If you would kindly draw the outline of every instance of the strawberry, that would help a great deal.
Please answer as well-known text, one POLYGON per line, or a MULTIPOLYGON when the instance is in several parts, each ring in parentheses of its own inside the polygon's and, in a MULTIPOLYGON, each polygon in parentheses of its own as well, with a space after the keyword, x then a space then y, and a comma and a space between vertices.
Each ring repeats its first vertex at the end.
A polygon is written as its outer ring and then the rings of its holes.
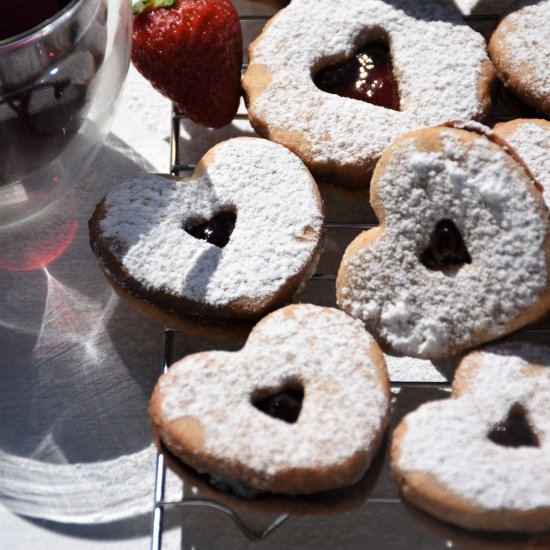
POLYGON ((178 111, 201 125, 217 128, 229 123, 236 113, 240 98, 242 50, 242 37, 238 14, 229 0, 143 0, 134 5, 132 60, 137 69, 148 79, 157 90, 174 102, 178 111))

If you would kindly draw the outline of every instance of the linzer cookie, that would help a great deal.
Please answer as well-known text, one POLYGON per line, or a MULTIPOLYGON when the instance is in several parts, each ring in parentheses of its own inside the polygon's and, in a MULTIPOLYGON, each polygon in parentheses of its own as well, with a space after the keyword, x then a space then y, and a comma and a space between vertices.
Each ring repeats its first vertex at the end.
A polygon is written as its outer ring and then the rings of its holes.
POLYGON ((368 330, 392 353, 435 359, 450 355, 509 333, 544 315, 550 307, 548 264, 550 248, 548 212, 540 191, 521 164, 501 146, 489 139, 490 131, 486 129, 486 134, 445 127, 414 131, 396 141, 383 156, 376 167, 371 188, 371 202, 381 226, 360 234, 346 250, 337 278, 337 302, 342 309, 365 322, 368 330))
POLYGON ((369 0, 294 0, 270 21, 260 36, 250 47, 250 64, 243 81, 250 120, 260 134, 293 150, 315 174, 349 185, 366 185, 377 160, 394 139, 411 130, 452 120, 483 120, 490 107, 489 88, 493 78, 494 69, 487 55, 484 38, 466 25, 452 7, 436 2, 424 2, 369 0))
POLYGON ((513 531, 536 533, 550 531, 550 407, 550 349, 515 343, 487 349, 467 356, 457 370, 451 398, 425 404, 405 417, 394 433, 391 452, 392 471, 404 498, 436 517, 468 529, 492 531, 513 531))
POLYGON ((162 441, 170 451, 196 470, 244 484, 252 488, 276 493, 307 494, 339 488, 357 482, 364 474, 378 449, 386 427, 389 413, 389 385, 382 354, 377 344, 358 321, 337 310, 310 305, 292 305, 268 315, 253 329, 244 348, 238 352, 205 352, 188 356, 176 363, 160 378, 152 397, 149 410, 154 428, 162 441))
POLYGON ((550 0, 525 0, 516 4, 513 10, 503 18, 492 35, 489 45, 489 52, 503 83, 522 99, 526 103, 538 111, 550 116, 550 66, 548 62, 550 55, 550 0))
POLYGON ((517 119, 505 123, 497 124, 494 129, 495 133, 509 143, 525 163, 538 183, 543 187, 543 195, 547 205, 550 205, 550 121, 539 119, 517 119))
POLYGON ((177 328, 188 318, 232 320, 257 318, 292 298, 314 269, 321 250, 324 232, 322 211, 317 187, 308 171, 298 158, 282 146, 254 138, 237 138, 217 145, 204 156, 191 178, 180 180, 151 175, 131 179, 112 189, 97 207, 90 223, 91 244, 111 284, 130 303, 159 322, 177 328))

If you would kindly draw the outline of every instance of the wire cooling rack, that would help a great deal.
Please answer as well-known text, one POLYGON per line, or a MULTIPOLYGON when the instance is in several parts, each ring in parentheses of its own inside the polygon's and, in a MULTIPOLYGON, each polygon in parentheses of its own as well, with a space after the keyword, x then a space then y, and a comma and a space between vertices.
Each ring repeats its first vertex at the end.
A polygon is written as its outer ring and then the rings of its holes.
MULTIPOLYGON (((400 549, 470 547, 494 549, 514 542, 509 535, 472 535, 439 523, 407 508, 401 501, 389 474, 385 447, 377 460, 379 467, 374 466, 377 486, 369 491, 368 506, 377 505, 382 515, 372 528, 376 533, 369 539, 370 533, 360 533, 356 542, 342 543, 342 535, 348 531, 347 527, 338 527, 340 545, 330 547, 363 547, 400 549), (392 522, 397 517, 397 530, 392 522)), ((210 498, 184 496, 177 499, 165 499, 167 477, 166 456, 160 451, 157 456, 151 543, 152 550, 161 550, 166 512, 176 509, 205 509, 214 511, 230 519, 241 534, 241 542, 214 544, 215 536, 210 543, 202 543, 205 548, 248 548, 247 543, 264 541, 293 516, 289 513, 273 513, 268 522, 257 528, 251 528, 232 507, 210 498)), ((318 272, 314 273, 299 301, 316 303, 322 305, 334 305, 334 285, 339 261, 346 246, 361 231, 377 224, 373 214, 368 208, 362 213, 355 212, 347 217, 331 210, 330 197, 324 197, 327 214, 327 240, 332 251, 319 263, 318 272)), ((435 365, 442 375, 434 380, 433 377, 411 376, 411 380, 399 376, 391 381, 394 399, 391 429, 405 413, 427 400, 445 397, 450 392, 450 381, 458 360, 435 365)), ((181 131, 185 118, 173 111, 171 122, 171 172, 175 175, 189 175, 196 165, 187 159, 181 145, 181 131)), ((493 111, 489 124, 533 114, 501 88, 496 91, 493 111)), ((165 329, 161 371, 166 372, 174 358, 176 331, 165 329)), ((483 15, 466 17, 468 24, 488 37, 497 19, 493 16, 483 15)), ((542 322, 521 332, 537 340, 543 339, 550 341, 549 324, 542 322)), ((256 25, 259 32, 269 16, 241 16, 243 30, 249 25, 256 25)), ((275 541, 273 548, 289 548, 287 539, 275 541)), ((247 120, 247 113, 239 111, 235 120, 247 120)), ((302 521, 295 529, 308 529, 308 521, 302 521)), ((350 521, 354 528, 360 526, 353 516, 350 521)), ((331 521, 331 517, 322 519, 319 526, 331 521)), ((182 548, 195 548, 194 544, 187 547, 182 540, 182 548)), ((319 547, 316 541, 312 547, 319 547)))

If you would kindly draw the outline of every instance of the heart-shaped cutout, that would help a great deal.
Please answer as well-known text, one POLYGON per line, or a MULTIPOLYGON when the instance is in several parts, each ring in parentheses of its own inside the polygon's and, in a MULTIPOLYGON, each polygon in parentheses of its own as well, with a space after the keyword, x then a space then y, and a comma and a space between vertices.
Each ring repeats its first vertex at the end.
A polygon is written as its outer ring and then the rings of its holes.
POLYGON ((314 180, 299 159, 284 147, 257 138, 236 138, 217 145, 204 156, 192 177, 184 180, 148 175, 125 181, 111 190, 98 206, 90 222, 91 245, 115 290, 146 314, 153 308, 151 316, 176 328, 180 327, 179 320, 188 316, 220 320, 255 319, 292 298, 315 268, 322 246, 324 234, 321 200, 314 180))
POLYGON ((520 404, 514 404, 511 408, 505 420, 493 427, 487 436, 492 442, 498 445, 509 447, 536 447, 540 446, 539 439, 531 422, 528 420, 525 409, 520 404))
POLYGON ((466 356, 456 372, 451 398, 425 404, 405 417, 394 433, 391 451, 392 471, 404 497, 420 508, 443 520, 472 530, 515 531, 533 533, 547 531, 550 524, 550 439, 545 436, 550 430, 550 349, 525 343, 514 343, 486 349, 466 356), (527 441, 522 434, 519 445, 495 440, 487 435, 494 434, 496 425, 511 430, 510 421, 526 428, 532 434, 527 441))
POLYGON ((337 278, 337 303, 348 313, 365 321, 367 328, 393 354, 435 359, 448 356, 511 332, 544 315, 550 307, 550 267, 549 263, 550 231, 548 216, 541 194, 520 163, 501 146, 482 133, 449 127, 438 127, 415 131, 400 138, 384 153, 373 175, 371 201, 380 226, 359 235, 346 250, 337 278))
POLYGON ((294 423, 298 420, 301 410, 304 397, 304 390, 302 385, 296 381, 291 381, 279 389, 267 388, 257 390, 252 397, 252 404, 259 410, 270 416, 284 421, 288 423, 294 423))
POLYGON ((380 41, 367 43, 360 48, 344 63, 329 66, 322 69, 314 76, 314 84, 323 91, 345 97, 363 101, 389 109, 399 111, 400 102, 397 81, 393 72, 392 60, 390 50, 386 42, 380 41))
POLYGON ((437 270, 445 270, 458 268, 465 264, 472 263, 471 257, 460 233, 456 226, 452 220, 441 220, 437 222, 430 238, 429 244, 422 254, 421 261, 428 269, 437 270))
POLYGON ((189 223, 184 227, 185 231, 195 238, 203 240, 220 248, 224 248, 228 243, 235 226, 237 216, 235 212, 227 211, 216 215, 208 221, 189 223))
POLYGON ((376 343, 360 323, 338 310, 309 305, 292 305, 268 315, 252 331, 245 346, 238 352, 206 352, 188 356, 173 365, 157 384, 150 405, 150 414, 155 430, 169 450, 196 470, 243 483, 255 489, 286 493, 312 493, 350 485, 362 477, 378 449, 388 420, 389 388, 383 357, 376 343), (289 389, 299 393, 291 398, 298 402, 303 390, 301 409, 296 422, 288 422, 266 413, 261 407, 272 408, 274 398, 289 389))

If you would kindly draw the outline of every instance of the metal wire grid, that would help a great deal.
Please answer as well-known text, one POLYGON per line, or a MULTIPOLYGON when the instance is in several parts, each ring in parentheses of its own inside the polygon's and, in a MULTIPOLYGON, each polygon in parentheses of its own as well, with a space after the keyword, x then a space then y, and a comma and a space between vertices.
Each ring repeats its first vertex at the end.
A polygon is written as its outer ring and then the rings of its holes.
MULTIPOLYGON (((166 468, 163 452, 157 452, 156 473, 151 538, 151 550, 161 550, 163 533, 165 511, 174 508, 199 507, 213 509, 229 517, 249 541, 260 541, 265 539, 289 518, 289 514, 282 514, 277 517, 261 531, 252 531, 234 510, 210 499, 192 498, 184 498, 180 500, 165 500, 166 468)), ((180 124, 184 117, 173 110, 171 120, 170 153, 170 169, 172 174, 191 173, 195 168, 196 164, 180 162, 180 124)), ((166 372, 174 359, 174 331, 166 328, 163 335, 162 373, 166 372)), ((496 17, 491 15, 475 15, 464 18, 470 25, 486 35, 496 21, 496 17)), ((365 230, 377 225, 373 222, 336 222, 326 221, 326 229, 344 229, 365 230)), ((440 382, 400 382, 390 384, 394 388, 417 387, 428 387, 450 390, 450 383, 440 382)), ((497 104, 493 111, 490 122, 492 124, 509 120, 515 118, 497 104)), ((334 281, 337 276, 333 273, 316 273, 311 277, 311 281, 334 281)), ((240 16, 241 22, 264 23, 271 17, 267 16, 240 16)), ((247 115, 238 113, 234 120, 247 120, 247 115)), ((398 499, 385 498, 373 500, 387 502, 400 501, 398 499)), ((244 72, 247 67, 246 62, 242 68, 244 72)), ((532 332, 538 332, 535 328, 532 332)))

